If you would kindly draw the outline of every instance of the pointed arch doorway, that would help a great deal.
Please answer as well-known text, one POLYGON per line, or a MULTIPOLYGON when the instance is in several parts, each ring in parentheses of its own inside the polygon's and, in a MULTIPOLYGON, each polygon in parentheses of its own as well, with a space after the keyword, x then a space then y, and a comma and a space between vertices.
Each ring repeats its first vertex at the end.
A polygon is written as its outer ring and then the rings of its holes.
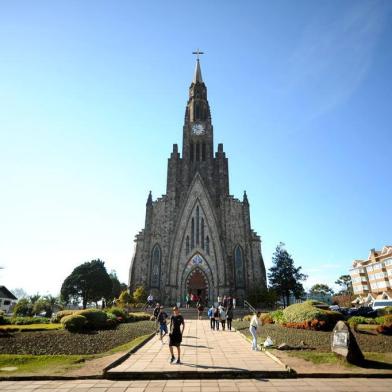
POLYGON ((187 293, 197 295, 204 303, 208 299, 208 295, 209 287, 208 279, 205 273, 201 269, 197 267, 189 273, 186 281, 186 285, 187 293))

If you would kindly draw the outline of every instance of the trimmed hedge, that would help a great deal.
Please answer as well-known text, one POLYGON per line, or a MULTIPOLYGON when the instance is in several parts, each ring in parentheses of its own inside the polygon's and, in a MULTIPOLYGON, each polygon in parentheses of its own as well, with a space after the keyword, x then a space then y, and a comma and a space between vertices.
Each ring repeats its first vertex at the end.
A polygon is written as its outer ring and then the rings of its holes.
POLYGON ((80 315, 84 316, 87 320, 86 328, 94 330, 105 329, 107 326, 107 320, 108 316, 107 315, 104 311, 96 309, 84 309, 86 310, 81 310, 74 313, 74 315, 80 315))
POLYGON ((54 323, 60 323, 62 318, 66 316, 69 316, 75 313, 77 311, 73 310, 62 310, 52 315, 51 322, 54 323))
POLYGON ((71 332, 81 332, 86 326, 88 322, 86 317, 82 315, 67 315, 69 316, 64 316, 61 320, 61 322, 66 330, 67 330, 71 332))
POLYGON ((50 323, 50 319, 45 317, 13 317, 9 319, 11 325, 22 325, 41 324, 46 324, 50 323))
POLYGON ((143 312, 137 312, 133 313, 129 313, 128 316, 128 322, 134 322, 146 320, 150 320, 151 316, 150 314, 143 312))
POLYGON ((272 319, 275 324, 282 324, 284 321, 283 314, 283 310, 278 310, 270 312, 270 315, 272 319))

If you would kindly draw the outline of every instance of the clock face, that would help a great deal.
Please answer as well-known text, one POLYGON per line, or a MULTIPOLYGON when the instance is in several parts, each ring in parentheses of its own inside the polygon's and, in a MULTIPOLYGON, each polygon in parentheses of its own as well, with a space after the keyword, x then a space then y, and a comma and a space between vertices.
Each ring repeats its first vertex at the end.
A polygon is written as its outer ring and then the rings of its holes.
POLYGON ((192 133, 195 135, 201 135, 205 133, 205 129, 203 125, 204 124, 198 123, 194 123, 192 126, 192 133))

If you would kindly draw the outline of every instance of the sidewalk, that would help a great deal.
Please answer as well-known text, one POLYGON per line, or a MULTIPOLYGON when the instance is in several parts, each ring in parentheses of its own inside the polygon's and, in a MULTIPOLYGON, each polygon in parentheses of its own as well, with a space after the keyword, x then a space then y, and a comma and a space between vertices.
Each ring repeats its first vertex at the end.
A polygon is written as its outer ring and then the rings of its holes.
POLYGON ((127 378, 125 379, 146 378, 151 379, 164 377, 171 378, 192 378, 192 376, 216 377, 218 372, 220 376, 253 377, 266 377, 279 374, 283 377, 288 375, 286 369, 262 352, 252 351, 249 343, 235 331, 212 331, 209 324, 209 320, 186 320, 183 341, 181 347, 181 365, 169 364, 170 356, 167 337, 163 340, 166 344, 162 345, 158 337, 155 337, 125 361, 108 372, 107 377, 114 379, 127 378))

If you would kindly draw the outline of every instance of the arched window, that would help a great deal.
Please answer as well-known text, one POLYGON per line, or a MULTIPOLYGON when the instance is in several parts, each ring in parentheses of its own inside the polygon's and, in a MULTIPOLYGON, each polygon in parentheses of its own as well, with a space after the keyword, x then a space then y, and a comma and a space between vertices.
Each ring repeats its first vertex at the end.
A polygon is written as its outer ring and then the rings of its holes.
POLYGON ((198 246, 200 242, 199 239, 200 230, 199 229, 199 206, 197 206, 196 209, 196 246, 198 246))
POLYGON ((193 161, 194 159, 194 145, 192 142, 190 145, 190 160, 193 161))
POLYGON ((200 161, 200 143, 197 143, 196 146, 196 161, 200 161))
POLYGON ((236 283, 236 287, 244 287, 245 285, 244 261, 242 248, 238 245, 235 249, 234 256, 235 278, 236 283))
POLYGON ((191 225, 191 248, 192 250, 195 246, 195 231, 194 218, 192 218, 191 225))
POLYGON ((206 159, 206 144, 204 143, 202 143, 202 161, 205 161, 206 159))
POLYGON ((206 241, 206 251, 209 256, 210 253, 210 242, 209 237, 207 234, 206 241))
POLYGON ((155 245, 152 251, 151 261, 150 282, 150 286, 155 288, 159 288, 160 284, 160 280, 161 258, 161 253, 159 245, 155 245))
POLYGON ((204 218, 201 218, 201 246, 203 250, 205 247, 204 230, 204 218))
POLYGON ((186 239, 186 254, 189 254, 190 250, 189 236, 187 236, 186 239))

